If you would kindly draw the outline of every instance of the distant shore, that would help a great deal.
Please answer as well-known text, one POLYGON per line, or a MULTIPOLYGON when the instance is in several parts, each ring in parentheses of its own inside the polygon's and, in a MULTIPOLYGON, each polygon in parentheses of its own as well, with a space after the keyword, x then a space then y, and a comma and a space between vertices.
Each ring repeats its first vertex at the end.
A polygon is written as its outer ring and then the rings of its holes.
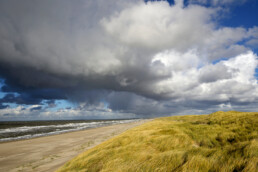
POLYGON ((142 119, 141 121, 123 124, 114 125, 91 129, 80 131, 73 132, 50 136, 43 137, 17 141, 8 142, 4 143, 0 143, 0 171, 9 171, 13 172, 20 171, 38 171, 36 172, 45 171, 55 171, 66 162, 68 161, 80 153, 81 153, 90 148, 91 148, 104 141, 129 129, 139 125, 147 121, 142 119))

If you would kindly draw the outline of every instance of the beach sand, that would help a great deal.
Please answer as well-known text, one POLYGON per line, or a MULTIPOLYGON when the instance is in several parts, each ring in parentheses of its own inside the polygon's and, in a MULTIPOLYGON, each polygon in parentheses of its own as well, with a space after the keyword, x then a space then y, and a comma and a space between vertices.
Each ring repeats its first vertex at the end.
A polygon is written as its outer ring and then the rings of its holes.
POLYGON ((54 171, 71 159, 84 151, 93 147, 104 141, 129 129, 139 125, 147 121, 143 120, 141 121, 124 124, 120 124, 85 130, 44 137, 30 139, 3 143, 0 143, 0 171, 6 172, 21 171, 38 171, 36 172, 45 171, 54 171))

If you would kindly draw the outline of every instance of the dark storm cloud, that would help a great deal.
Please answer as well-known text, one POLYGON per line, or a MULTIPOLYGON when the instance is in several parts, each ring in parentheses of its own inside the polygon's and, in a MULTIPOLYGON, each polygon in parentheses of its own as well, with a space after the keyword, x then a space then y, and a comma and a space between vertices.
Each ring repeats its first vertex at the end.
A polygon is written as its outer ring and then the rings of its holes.
POLYGON ((10 103, 23 104, 30 105, 39 104, 41 101, 41 99, 34 98, 29 95, 24 94, 18 95, 20 96, 16 96, 13 94, 7 94, 2 98, 0 99, 0 103, 10 103))
POLYGON ((10 93, 9 96, 12 95, 12 100, 6 99, 7 97, 2 98, 2 101, 10 102, 20 104, 37 104, 44 100, 67 99, 65 92, 62 89, 65 81, 67 81, 66 78, 62 77, 59 78, 43 72, 39 71, 35 69, 23 67, 16 67, 0 64, 0 75, 4 80, 3 84, 4 84, 1 88, 2 92, 10 93), (11 93, 16 93, 20 94, 18 97, 11 93))
POLYGON ((59 86, 61 81, 56 81, 59 79, 54 79, 54 77, 35 70, 30 70, 26 68, 9 67, 7 71, 3 65, 0 65, 0 76, 5 79, 3 83, 4 84, 1 88, 1 92, 9 93, 1 99, 1 102, 21 104, 38 104, 42 102, 42 100, 66 99, 67 99, 65 92, 59 86), (17 93, 20 95, 16 96, 12 93, 17 93))
POLYGON ((256 29, 216 27, 216 23, 212 19, 219 9, 207 8, 196 5, 183 8, 181 1, 174 7, 165 2, 153 2, 113 0, 93 0, 83 1, 59 0, 55 1, 47 0, 2 0, 0 4, 0 77, 4 79, 4 85, 2 91, 8 93, 1 100, 1 106, 4 107, 3 103, 11 103, 33 105, 45 103, 51 108, 55 106, 55 100, 68 100, 80 104, 79 110, 92 109, 91 111, 98 111, 105 112, 106 105, 112 111, 144 115, 165 114, 183 112, 188 109, 203 109, 230 102, 233 94, 237 96, 232 103, 243 102, 248 99, 257 101, 257 86, 252 71, 257 64, 256 55, 251 52, 247 53, 250 49, 237 43, 256 34, 256 29), (227 62, 211 63, 214 59, 218 59, 222 57, 228 58, 227 62), (234 83, 234 89, 229 89, 230 83, 234 83))

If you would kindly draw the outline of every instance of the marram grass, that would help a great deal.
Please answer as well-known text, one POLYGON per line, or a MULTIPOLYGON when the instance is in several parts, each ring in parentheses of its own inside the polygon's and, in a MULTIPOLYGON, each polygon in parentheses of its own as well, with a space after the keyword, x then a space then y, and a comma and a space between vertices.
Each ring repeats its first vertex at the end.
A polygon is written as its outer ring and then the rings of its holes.
POLYGON ((68 171, 96 172, 98 171, 105 172, 158 172, 175 171, 182 172, 186 171, 193 172, 197 171, 210 172, 235 172, 239 171, 248 172, 258 172, 258 112, 239 112, 231 111, 229 112, 218 112, 207 115, 202 115, 180 116, 160 118, 153 120, 142 125, 127 131, 122 134, 111 139, 81 154, 66 164, 57 171, 61 172, 68 171))

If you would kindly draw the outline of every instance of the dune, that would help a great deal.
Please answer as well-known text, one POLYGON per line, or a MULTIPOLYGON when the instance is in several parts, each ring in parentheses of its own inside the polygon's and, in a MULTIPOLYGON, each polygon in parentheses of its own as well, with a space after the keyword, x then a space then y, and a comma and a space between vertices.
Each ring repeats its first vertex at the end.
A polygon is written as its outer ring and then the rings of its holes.
POLYGON ((114 125, 97 128, 80 131, 73 132, 50 136, 36 138, 25 140, 16 141, 0 143, 0 171, 4 172, 31 171, 43 172, 47 171, 49 172, 54 171, 64 164, 66 162, 81 153, 88 149, 93 147, 104 141, 129 129, 139 125, 145 122, 145 120, 140 121, 131 123, 114 125))
POLYGON ((118 171, 125 172, 148 171, 163 172, 168 171, 183 172, 189 171, 212 172, 218 171, 237 172, 241 171, 246 172, 258 172, 258 112, 242 112, 230 111, 228 112, 218 112, 207 115, 192 115, 158 118, 131 129, 117 136, 112 138, 93 148, 86 151, 70 161, 58 170, 58 172, 76 171, 105 172, 118 171))

